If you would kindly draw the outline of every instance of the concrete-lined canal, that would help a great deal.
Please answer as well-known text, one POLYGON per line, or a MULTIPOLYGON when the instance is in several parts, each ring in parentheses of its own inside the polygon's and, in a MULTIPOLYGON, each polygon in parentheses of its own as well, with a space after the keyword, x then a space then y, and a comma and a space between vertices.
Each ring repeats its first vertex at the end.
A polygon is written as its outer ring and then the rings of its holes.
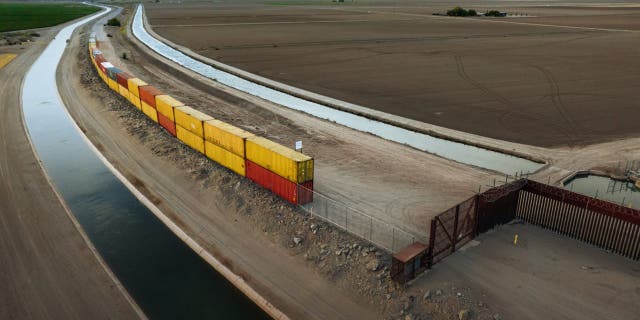
POLYGON ((564 188, 569 190, 615 203, 625 206, 630 206, 634 208, 640 208, 640 189, 636 187, 634 182, 617 180, 607 177, 595 175, 578 175, 565 183, 564 188))
POLYGON ((532 173, 541 168, 544 164, 499 152, 420 133, 333 108, 276 90, 216 68, 193 58, 155 38, 145 29, 143 15, 143 8, 140 4, 135 13, 132 25, 132 32, 135 37, 154 51, 172 61, 203 76, 238 90, 291 109, 304 112, 319 118, 324 119, 361 131, 373 134, 385 139, 410 146, 455 161, 511 175, 518 173, 532 173))
POLYGON ((105 261, 147 316, 153 319, 264 319, 269 317, 178 238, 139 201, 107 167, 88 144, 67 112, 57 90, 56 81, 56 70, 69 38, 76 28, 94 18, 107 13, 103 12, 78 21, 62 29, 28 71, 22 89, 22 105, 27 129, 39 157, 57 189, 105 261))

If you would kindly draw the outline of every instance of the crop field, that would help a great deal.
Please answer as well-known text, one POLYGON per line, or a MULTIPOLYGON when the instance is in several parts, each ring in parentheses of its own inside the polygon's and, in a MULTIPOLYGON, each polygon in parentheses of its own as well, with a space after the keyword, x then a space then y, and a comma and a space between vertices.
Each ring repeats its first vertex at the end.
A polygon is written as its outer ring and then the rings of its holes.
POLYGON ((640 103, 634 83, 640 83, 640 60, 638 56, 640 24, 640 6, 611 7, 593 3, 580 7, 559 5, 512 7, 514 3, 496 2, 472 7, 481 12, 493 8, 519 15, 506 18, 455 18, 431 15, 451 7, 447 4, 402 6, 361 4, 291 6, 284 4, 229 5, 219 4, 146 4, 146 12, 154 31, 173 42, 188 47, 202 55, 287 84, 374 109, 449 128, 508 141, 548 147, 579 146, 625 138, 639 134, 640 103))
POLYGON ((84 16, 101 10, 97 7, 78 4, 63 3, 65 4, 42 3, 0 3, 0 32, 39 28, 52 26, 84 16))

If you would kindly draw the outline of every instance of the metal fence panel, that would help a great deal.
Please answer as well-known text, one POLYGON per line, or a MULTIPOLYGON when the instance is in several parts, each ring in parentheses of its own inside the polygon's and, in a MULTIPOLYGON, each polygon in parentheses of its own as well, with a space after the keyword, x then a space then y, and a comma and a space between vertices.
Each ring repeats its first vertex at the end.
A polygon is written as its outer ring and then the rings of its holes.
POLYGON ((313 193, 313 202, 308 203, 300 206, 305 211, 350 233, 391 252, 394 252, 411 244, 421 237, 419 237, 381 220, 323 195, 317 192, 299 185, 299 189, 308 192, 313 193))

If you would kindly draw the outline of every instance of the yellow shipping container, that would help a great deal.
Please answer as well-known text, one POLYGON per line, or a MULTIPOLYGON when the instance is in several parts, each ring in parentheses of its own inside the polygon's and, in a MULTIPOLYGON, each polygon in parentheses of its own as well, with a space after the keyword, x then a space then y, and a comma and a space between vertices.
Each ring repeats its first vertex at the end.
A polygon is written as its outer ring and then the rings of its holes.
POLYGON ((246 159, 251 161, 295 183, 302 183, 313 180, 313 158, 259 136, 254 136, 246 139, 246 159))
POLYGON ((158 122, 157 111, 157 110, 143 101, 141 101, 141 108, 144 114, 145 114, 151 119, 156 122, 158 122))
POLYGON ((212 160, 227 168, 237 173, 242 176, 246 176, 245 163, 244 158, 239 156, 216 145, 205 140, 205 146, 206 156, 212 160))
POLYGON ((168 95, 159 95, 155 97, 157 111, 167 117, 172 121, 176 120, 175 119, 174 114, 174 108, 176 107, 183 106, 184 104, 168 95))
POLYGON ((137 78, 131 78, 129 79, 128 80, 128 87, 129 91, 135 95, 136 97, 140 97, 138 87, 148 85, 147 83, 137 78))
POLYGON ((204 122, 214 119, 210 116, 205 114, 190 107, 186 106, 182 106, 174 108, 175 121, 176 125, 179 125, 200 137, 204 139, 204 122))
POLYGON ((110 88, 116 92, 119 92, 119 84, 114 80, 110 78, 108 78, 108 84, 110 88))
POLYGON ((203 154, 205 153, 204 144, 204 139, 198 136, 186 129, 176 124, 176 134, 177 138, 195 150, 203 154))
POLYGON ((140 98, 136 97, 134 94, 129 91, 129 100, 137 109, 141 109, 141 102, 140 98))
POLYGON ((254 134, 219 120, 209 120, 204 123, 204 134, 205 140, 217 145, 243 158, 245 157, 245 142, 246 138, 254 136, 254 134))
POLYGON ((124 97, 128 99, 129 97, 129 93, 128 89, 123 86, 119 84, 118 83, 119 89, 119 93, 124 97))

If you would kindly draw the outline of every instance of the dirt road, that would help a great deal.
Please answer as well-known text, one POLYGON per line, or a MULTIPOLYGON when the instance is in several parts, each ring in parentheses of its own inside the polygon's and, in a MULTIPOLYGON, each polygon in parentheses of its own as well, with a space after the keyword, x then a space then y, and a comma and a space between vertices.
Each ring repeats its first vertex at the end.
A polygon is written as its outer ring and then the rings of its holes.
POLYGON ((23 124, 20 97, 22 80, 26 72, 59 27, 48 31, 40 30, 43 36, 24 50, 20 50, 20 55, 0 71, 0 172, 0 284, 0 319, 132 319, 140 317, 119 284, 97 257, 80 227, 50 185, 31 147, 23 124))

